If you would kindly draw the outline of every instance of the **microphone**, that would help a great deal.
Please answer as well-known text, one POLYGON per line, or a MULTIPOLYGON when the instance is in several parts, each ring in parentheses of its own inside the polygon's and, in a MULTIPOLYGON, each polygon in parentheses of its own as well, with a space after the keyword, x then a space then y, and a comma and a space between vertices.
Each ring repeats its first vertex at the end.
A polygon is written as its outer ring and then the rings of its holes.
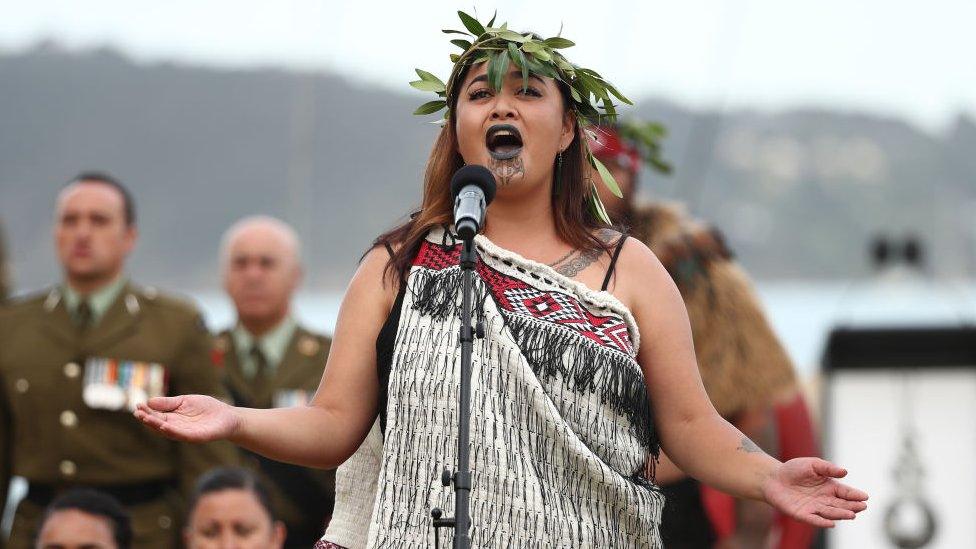
POLYGON ((471 241, 483 226, 486 209, 494 197, 496 190, 496 183, 493 175, 485 166, 475 165, 467 165, 458 170, 454 175, 451 181, 451 191, 454 204, 455 231, 463 240, 471 241))

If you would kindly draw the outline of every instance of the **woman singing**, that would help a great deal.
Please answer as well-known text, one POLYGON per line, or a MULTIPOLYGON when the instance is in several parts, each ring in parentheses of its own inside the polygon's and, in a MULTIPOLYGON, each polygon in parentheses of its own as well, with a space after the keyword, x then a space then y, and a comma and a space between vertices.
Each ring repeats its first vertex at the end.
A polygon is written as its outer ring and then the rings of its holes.
POLYGON ((732 495, 766 501, 785 513, 816 526, 830 527, 866 508, 867 494, 837 482, 846 470, 818 458, 801 458, 782 463, 764 453, 716 412, 701 385, 686 310, 670 276, 646 245, 611 230, 588 174, 593 161, 582 132, 583 117, 595 118, 597 101, 612 115, 610 96, 625 98, 597 73, 571 64, 557 51, 573 44, 564 38, 539 39, 461 16, 472 40, 454 40, 463 50, 446 85, 424 71, 415 86, 437 92, 445 99, 424 105, 419 113, 447 106, 448 115, 427 164, 420 212, 409 221, 381 237, 363 259, 344 296, 327 365, 317 395, 306 407, 264 410, 236 408, 204 395, 155 398, 135 412, 139 419, 169 437, 190 442, 226 439, 270 458, 308 466, 336 467, 355 452, 378 415, 383 439, 380 473, 368 526, 368 547, 428 547, 432 538, 430 509, 453 509, 453 493, 441 486, 440 471, 456 464, 460 247, 451 233, 450 177, 463 165, 484 165, 493 173, 499 187, 477 244, 476 313, 485 327, 485 338, 476 339, 472 367, 471 453, 473 484, 471 499, 473 547, 662 547, 657 528, 665 499, 645 472, 661 446, 683 471, 732 495))

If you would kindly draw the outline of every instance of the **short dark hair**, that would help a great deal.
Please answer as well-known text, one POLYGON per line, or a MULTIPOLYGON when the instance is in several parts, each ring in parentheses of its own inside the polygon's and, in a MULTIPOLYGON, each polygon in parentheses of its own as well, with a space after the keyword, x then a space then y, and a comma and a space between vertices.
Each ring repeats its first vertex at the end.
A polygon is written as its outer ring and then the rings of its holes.
POLYGON ((246 469, 238 467, 218 467, 206 472, 198 479, 187 509, 188 523, 201 498, 209 494, 227 490, 242 490, 252 493, 266 512, 271 522, 276 522, 277 516, 272 505, 270 493, 266 485, 253 473, 246 469))
POLYGON ((38 535, 46 523, 54 513, 67 510, 77 510, 88 514, 107 519, 112 527, 114 541, 119 549, 131 549, 133 534, 129 515, 115 498, 97 490, 85 488, 75 488, 61 494, 52 501, 46 509, 38 531, 38 535))
POLYGON ((126 186, 122 184, 120 180, 105 172, 97 171, 83 171, 68 181, 67 186, 84 181, 88 181, 101 183, 111 187, 117 191, 122 196, 123 200, 124 216, 126 225, 131 226, 135 224, 136 220, 136 212, 135 203, 132 195, 126 186))

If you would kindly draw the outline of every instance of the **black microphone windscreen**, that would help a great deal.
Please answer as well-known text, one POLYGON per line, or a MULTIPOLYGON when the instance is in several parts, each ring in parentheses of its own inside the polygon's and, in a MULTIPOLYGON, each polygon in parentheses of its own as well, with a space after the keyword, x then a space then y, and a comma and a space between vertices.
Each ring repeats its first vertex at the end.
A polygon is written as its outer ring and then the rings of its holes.
POLYGON ((496 184, 494 176, 486 167, 479 165, 466 165, 458 170, 451 179, 451 193, 452 199, 455 199, 463 188, 468 185, 476 185, 484 192, 486 205, 490 204, 495 195, 496 189, 496 184))

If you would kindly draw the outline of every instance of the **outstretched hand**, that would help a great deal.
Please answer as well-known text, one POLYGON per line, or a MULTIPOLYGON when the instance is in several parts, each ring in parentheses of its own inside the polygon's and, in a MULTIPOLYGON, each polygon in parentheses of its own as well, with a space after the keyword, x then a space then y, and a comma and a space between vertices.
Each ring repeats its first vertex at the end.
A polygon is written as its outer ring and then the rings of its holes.
POLYGON ((836 520, 853 520, 857 513, 866 509, 867 493, 834 480, 846 476, 847 470, 821 459, 808 457, 792 459, 778 466, 763 488, 763 494, 767 502, 780 511, 798 520, 818 527, 829 528, 834 526, 836 520))
POLYGON ((203 395, 183 395, 171 397, 154 397, 144 404, 140 404, 134 412, 136 418, 168 437, 176 440, 192 442, 205 442, 228 438, 239 429, 241 420, 233 407, 209 396, 203 395))

